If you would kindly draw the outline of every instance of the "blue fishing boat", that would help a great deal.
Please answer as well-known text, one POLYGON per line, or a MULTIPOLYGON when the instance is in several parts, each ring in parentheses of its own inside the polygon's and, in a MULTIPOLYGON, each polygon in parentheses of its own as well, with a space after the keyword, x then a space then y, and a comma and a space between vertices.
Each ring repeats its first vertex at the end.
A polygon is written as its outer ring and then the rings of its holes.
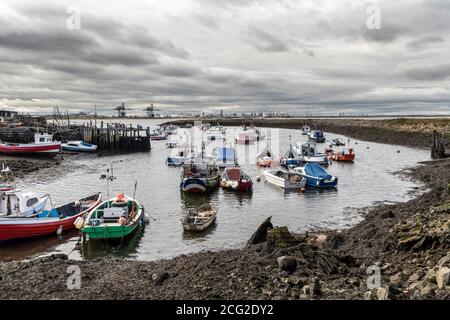
POLYGON ((192 193, 203 193, 212 191, 219 187, 220 175, 219 169, 214 160, 208 157, 205 157, 204 152, 205 147, 202 142, 202 152, 199 158, 197 154, 191 153, 191 156, 183 163, 181 171, 181 180, 180 187, 182 191, 192 193))
POLYGON ((308 140, 316 142, 321 143, 325 142, 325 137, 322 131, 316 130, 314 130, 308 134, 308 140))
POLYGON ((303 167, 298 167, 291 170, 291 172, 299 174, 306 178, 306 185, 308 186, 320 188, 327 188, 336 187, 338 182, 338 178, 329 174, 323 167, 318 164, 314 163, 308 163, 303 167))
POLYGON ((97 149, 97 145, 87 143, 83 141, 69 141, 66 143, 61 144, 63 150, 77 152, 95 152, 97 149))

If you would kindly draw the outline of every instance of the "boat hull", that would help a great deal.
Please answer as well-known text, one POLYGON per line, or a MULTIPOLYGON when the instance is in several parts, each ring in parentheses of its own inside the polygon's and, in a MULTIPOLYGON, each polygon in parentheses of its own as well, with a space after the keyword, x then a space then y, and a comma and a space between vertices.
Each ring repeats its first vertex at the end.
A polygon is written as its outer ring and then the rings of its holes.
POLYGON ((209 192, 213 190, 219 186, 219 176, 215 177, 207 178, 183 178, 180 186, 182 191, 192 193, 202 193, 209 192))
POLYGON ((0 143, 0 153, 8 155, 36 156, 50 157, 54 157, 60 152, 61 148, 61 143, 57 142, 56 143, 34 144, 10 144, 0 143))
POLYGON ((277 176, 273 174, 269 171, 263 172, 265 177, 268 182, 274 185, 288 190, 304 188, 306 184, 306 180, 302 178, 298 181, 299 182, 294 183, 288 180, 277 176))
POLYGON ((199 232, 203 231, 207 229, 215 222, 216 218, 215 216, 214 218, 205 223, 200 225, 186 224, 182 224, 185 231, 192 232, 199 232))
POLYGON ((329 181, 319 177, 307 176, 306 177, 305 175, 307 187, 308 186, 319 188, 331 188, 336 187, 338 182, 338 178, 333 179, 335 180, 329 181))
MULTIPOLYGON (((123 239, 129 236, 135 232, 138 228, 140 226, 144 224, 144 207, 135 201, 138 207, 136 214, 131 223, 125 225, 121 225, 117 223, 113 224, 102 224, 97 226, 89 225, 85 225, 82 230, 83 234, 87 235, 89 240, 108 240, 123 239)), ((105 203, 101 203, 98 207, 93 209, 92 212, 96 212, 94 211, 105 203)))
POLYGON ((62 146, 62 150, 76 152, 96 152, 97 148, 97 146, 89 147, 84 147, 68 146, 63 144, 62 146))

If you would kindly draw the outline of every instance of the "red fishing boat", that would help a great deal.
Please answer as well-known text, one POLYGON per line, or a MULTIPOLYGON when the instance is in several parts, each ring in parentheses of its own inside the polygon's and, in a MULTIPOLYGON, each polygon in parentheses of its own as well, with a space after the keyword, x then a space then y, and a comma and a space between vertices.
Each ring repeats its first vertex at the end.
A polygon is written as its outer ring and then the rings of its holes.
POLYGON ((55 157, 60 151, 61 149, 61 143, 56 141, 52 141, 52 135, 48 134, 35 134, 35 142, 26 144, 17 143, 1 142, 0 145, 0 153, 11 155, 19 155, 55 157))
POLYGON ((251 191, 252 189, 253 183, 250 177, 246 174, 238 167, 227 167, 223 172, 220 184, 223 189, 227 189, 239 191, 251 191))
POLYGON ((4 217, 0 218, 0 243, 13 240, 55 234, 59 234, 63 231, 71 229, 75 227, 75 223, 77 219, 83 217, 101 203, 101 194, 98 193, 91 196, 56 207, 49 210, 45 210, 32 217, 4 217))
POLYGON ((329 160, 347 162, 353 162, 355 159, 355 154, 353 148, 344 148, 344 149, 337 151, 331 149, 327 150, 327 155, 329 160))

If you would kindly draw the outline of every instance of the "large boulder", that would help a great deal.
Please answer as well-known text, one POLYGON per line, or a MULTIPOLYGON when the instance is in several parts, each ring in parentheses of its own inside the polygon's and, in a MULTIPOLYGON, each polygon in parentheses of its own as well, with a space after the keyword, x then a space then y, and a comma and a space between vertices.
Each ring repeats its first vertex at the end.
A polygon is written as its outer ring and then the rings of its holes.
POLYGON ((267 238, 268 244, 283 248, 296 245, 300 242, 292 235, 291 234, 286 226, 282 227, 276 227, 267 231, 267 238))
POLYGON ((450 284, 449 279, 450 281, 450 268, 446 267, 440 267, 436 273, 436 279, 437 285, 439 289, 445 289, 448 284, 450 284))
POLYGON ((248 246, 260 243, 263 243, 267 241, 267 234, 268 230, 273 228, 273 226, 271 222, 271 216, 270 216, 263 222, 253 234, 249 240, 248 239, 247 246, 248 246))

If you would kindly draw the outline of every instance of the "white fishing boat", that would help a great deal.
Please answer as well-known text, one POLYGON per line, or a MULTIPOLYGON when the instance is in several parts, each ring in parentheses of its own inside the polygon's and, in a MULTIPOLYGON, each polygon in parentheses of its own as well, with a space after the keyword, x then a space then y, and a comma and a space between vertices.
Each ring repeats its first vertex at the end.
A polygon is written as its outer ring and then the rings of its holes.
POLYGON ((295 152, 300 155, 300 160, 305 163, 316 163, 322 165, 328 165, 329 161, 327 155, 324 153, 320 153, 317 151, 317 147, 315 143, 311 142, 308 142, 304 143, 297 143, 294 148, 295 152))
POLYGON ((302 128, 302 135, 309 135, 310 131, 311 133, 311 128, 307 125, 305 124, 302 128))
POLYGON ((181 147, 177 149, 177 151, 173 154, 169 155, 166 160, 166 165, 171 166, 181 166, 189 156, 190 152, 191 151, 187 148, 185 147, 181 147))
POLYGON ((63 150, 77 152, 95 152, 97 149, 97 145, 87 143, 83 141, 69 141, 66 143, 62 143, 61 145, 63 150))
POLYGON ((288 172, 281 170, 265 170, 264 175, 265 179, 270 183, 279 187, 290 190, 304 188, 306 184, 306 179, 300 175, 294 173, 288 172))
POLYGON ((30 192, 23 192, 15 187, 14 176, 9 168, 2 165, 2 169, 0 175, 0 217, 14 217, 18 216, 22 217, 35 215, 42 211, 46 206, 48 198, 48 194, 40 197, 30 192))

